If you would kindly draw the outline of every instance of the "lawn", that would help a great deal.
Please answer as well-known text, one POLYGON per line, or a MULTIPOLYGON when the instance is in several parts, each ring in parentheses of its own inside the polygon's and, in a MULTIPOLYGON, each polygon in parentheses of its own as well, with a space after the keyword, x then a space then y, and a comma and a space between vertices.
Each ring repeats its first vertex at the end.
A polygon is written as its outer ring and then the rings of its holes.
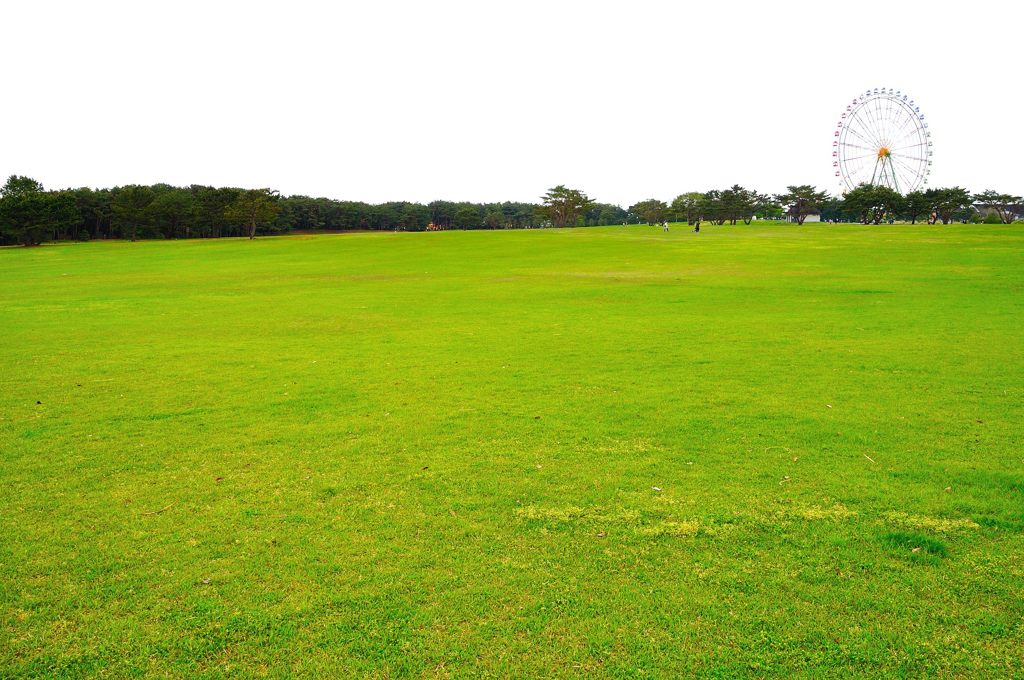
POLYGON ((1024 234, 1020 226, 849 226, 759 224, 664 232, 652 227, 406 234, 383 233, 168 242, 97 242, 0 251, 0 675, 536 676, 1019 676, 1024 674, 1024 234))

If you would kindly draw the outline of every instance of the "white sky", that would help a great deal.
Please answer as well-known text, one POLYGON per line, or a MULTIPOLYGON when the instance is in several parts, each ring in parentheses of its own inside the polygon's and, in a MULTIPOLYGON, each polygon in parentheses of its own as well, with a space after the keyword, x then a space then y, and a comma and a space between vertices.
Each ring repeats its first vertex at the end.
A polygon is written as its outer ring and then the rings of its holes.
POLYGON ((51 188, 165 182, 278 188, 281 192, 357 200, 534 200, 560 182, 583 190, 596 199, 626 205, 651 196, 669 201, 678 193, 741 184, 771 193, 800 182, 838 190, 831 165, 832 131, 849 101, 868 87, 893 87, 911 94, 926 115, 936 144, 931 185, 1024 192, 1021 131, 1024 4, 981 0, 963 3, 856 0, 852 2, 483 2, 215 2, 49 2, 38 0, 0 3, 0 63, 4 63, 0 112, 0 176, 27 173, 51 188))

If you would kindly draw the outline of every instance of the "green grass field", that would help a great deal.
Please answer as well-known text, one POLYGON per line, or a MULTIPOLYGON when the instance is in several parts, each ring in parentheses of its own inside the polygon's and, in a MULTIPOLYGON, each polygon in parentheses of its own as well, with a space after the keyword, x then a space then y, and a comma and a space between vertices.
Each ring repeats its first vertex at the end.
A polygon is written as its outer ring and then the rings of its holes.
POLYGON ((363 234, 211 241, 65 244, 0 252, 0 676, 110 675, 555 676, 1022 676, 1024 658, 1024 230, 1017 226, 754 226, 662 231, 648 227, 416 234, 363 234))

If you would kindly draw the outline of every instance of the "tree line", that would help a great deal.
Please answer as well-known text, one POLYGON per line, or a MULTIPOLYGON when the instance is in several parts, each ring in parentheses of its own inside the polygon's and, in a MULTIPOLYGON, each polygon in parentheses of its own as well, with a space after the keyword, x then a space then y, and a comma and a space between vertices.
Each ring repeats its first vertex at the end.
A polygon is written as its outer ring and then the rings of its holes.
POLYGON ((905 196, 886 187, 863 185, 838 198, 809 185, 792 185, 783 194, 767 195, 735 184, 727 189, 682 193, 669 203, 651 198, 625 208, 593 200, 580 190, 558 185, 542 196, 540 202, 471 203, 439 200, 426 204, 411 202, 366 203, 295 195, 286 197, 271 189, 247 189, 204 186, 134 185, 104 189, 79 188, 48 191, 33 178, 12 175, 0 189, 0 244, 34 245, 49 240, 212 238, 315 231, 486 229, 593 226, 638 223, 685 222, 691 225, 749 223, 754 219, 789 219, 802 224, 809 215, 818 214, 826 221, 856 221, 868 224, 899 220, 948 223, 981 219, 980 206, 992 221, 1010 223, 1022 215, 1021 197, 992 191, 975 194, 958 187, 913 192, 905 196))
POLYGON ((975 194, 962 187, 936 188, 902 194, 888 187, 863 184, 844 195, 835 205, 826 204, 826 208, 838 216, 865 224, 879 224, 885 221, 905 220, 913 224, 921 221, 929 224, 963 222, 1011 223, 1024 215, 1024 208, 1021 197, 989 190, 975 194))
POLYGON ((301 231, 397 230, 420 231, 431 229, 493 229, 553 226, 593 226, 615 224, 628 220, 627 212, 618 206, 595 202, 577 191, 557 187, 547 203, 478 203, 437 200, 427 204, 411 202, 370 203, 303 196, 282 196, 272 189, 247 189, 204 186, 134 185, 104 189, 83 188, 48 191, 35 179, 14 175, 0 189, 0 244, 34 245, 50 240, 211 238, 265 235, 301 231), (557 212, 562 191, 568 192, 573 208, 557 212))
POLYGON ((744 223, 749 224, 754 219, 789 219, 801 225, 810 215, 819 215, 823 221, 875 224, 904 220, 914 224, 920 221, 930 224, 975 221, 1008 224, 1024 217, 1024 201, 1023 197, 989 190, 976 194, 960 187, 934 188, 903 195, 889 187, 863 184, 841 196, 833 196, 810 185, 790 185, 786 192, 769 196, 737 185, 725 189, 680 194, 670 204, 653 198, 631 205, 627 213, 648 224, 656 224, 666 221, 698 226, 705 221, 716 225, 744 223))

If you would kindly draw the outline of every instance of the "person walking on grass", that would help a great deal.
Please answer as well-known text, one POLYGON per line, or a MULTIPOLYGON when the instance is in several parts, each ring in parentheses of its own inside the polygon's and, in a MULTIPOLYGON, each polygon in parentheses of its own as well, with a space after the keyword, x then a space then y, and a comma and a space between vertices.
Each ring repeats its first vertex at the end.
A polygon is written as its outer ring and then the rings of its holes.
POLYGON ((667 233, 669 230, 669 225, 667 221, 667 220, 663 222, 663 231, 667 233))

